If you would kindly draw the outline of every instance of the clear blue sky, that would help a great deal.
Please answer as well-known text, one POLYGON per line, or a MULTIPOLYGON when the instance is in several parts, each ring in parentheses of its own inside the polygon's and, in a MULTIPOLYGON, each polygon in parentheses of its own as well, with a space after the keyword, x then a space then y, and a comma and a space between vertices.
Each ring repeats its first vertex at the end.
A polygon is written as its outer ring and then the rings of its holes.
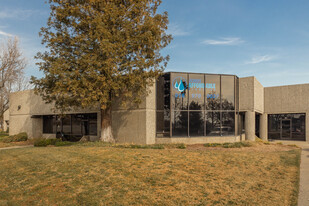
MULTIPOLYGON (((160 10, 168 11, 170 20, 169 31, 174 37, 173 41, 162 53, 171 55, 171 59, 168 65, 167 71, 176 71, 235 74, 240 77, 249 76, 256 76, 264 86, 273 86, 287 84, 309 83, 309 0, 260 0, 256 1, 248 0, 164 0, 160 10)), ((49 14, 49 6, 42 0, 0 0, 0 40, 10 35, 17 35, 20 39, 21 46, 29 63, 26 72, 28 76, 42 76, 34 62, 33 57, 38 51, 45 50, 38 35, 40 28, 45 25, 49 14)))

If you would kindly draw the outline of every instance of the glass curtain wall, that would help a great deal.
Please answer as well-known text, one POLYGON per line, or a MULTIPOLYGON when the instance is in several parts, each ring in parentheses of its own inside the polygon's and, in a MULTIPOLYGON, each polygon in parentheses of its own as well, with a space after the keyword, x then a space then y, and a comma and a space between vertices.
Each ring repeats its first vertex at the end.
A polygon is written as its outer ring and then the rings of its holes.
POLYGON ((218 75, 186 73, 165 73, 157 82, 157 137, 188 137, 211 136, 220 136, 235 135, 235 118, 238 108, 238 104, 235 100, 238 94, 236 85, 238 81, 236 76, 226 75, 218 75))

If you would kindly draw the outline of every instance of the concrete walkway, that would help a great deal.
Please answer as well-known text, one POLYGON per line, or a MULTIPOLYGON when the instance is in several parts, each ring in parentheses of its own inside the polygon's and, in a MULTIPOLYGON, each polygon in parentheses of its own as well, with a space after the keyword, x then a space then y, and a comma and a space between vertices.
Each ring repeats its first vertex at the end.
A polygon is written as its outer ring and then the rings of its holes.
POLYGON ((24 148, 33 147, 33 145, 26 145, 22 146, 16 146, 8 147, 0 148, 0 151, 3 150, 15 149, 24 148))
POLYGON ((300 145, 302 148, 301 158, 300 173, 300 187, 299 192, 298 205, 301 206, 308 206, 309 204, 309 145, 308 143, 306 144, 300 145))

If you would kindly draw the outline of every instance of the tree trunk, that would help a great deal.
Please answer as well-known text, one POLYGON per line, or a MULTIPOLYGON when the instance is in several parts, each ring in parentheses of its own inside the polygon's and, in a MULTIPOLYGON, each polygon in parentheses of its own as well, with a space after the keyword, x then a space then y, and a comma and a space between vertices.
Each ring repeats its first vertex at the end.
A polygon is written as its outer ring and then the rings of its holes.
POLYGON ((102 108, 101 111, 101 138, 100 136, 101 141, 108 142, 115 142, 115 139, 113 138, 111 122, 112 122, 111 112, 111 108, 110 107, 103 110, 102 108))

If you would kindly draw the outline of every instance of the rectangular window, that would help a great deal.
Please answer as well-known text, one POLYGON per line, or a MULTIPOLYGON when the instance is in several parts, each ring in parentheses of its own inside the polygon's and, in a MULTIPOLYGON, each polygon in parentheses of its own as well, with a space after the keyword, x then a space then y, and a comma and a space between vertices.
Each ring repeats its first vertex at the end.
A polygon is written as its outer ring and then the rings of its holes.
POLYGON ((160 137, 169 137, 170 135, 170 112, 167 110, 163 110, 165 111, 157 111, 157 125, 156 123, 157 129, 157 136, 160 137))
POLYGON ((220 94, 220 75, 206 75, 206 85, 205 83, 206 91, 206 109, 209 110, 219 110, 221 109, 220 94))
POLYGON ((189 92, 188 85, 188 75, 186 74, 176 73, 172 73, 171 76, 171 84, 172 89, 171 94, 172 109, 179 110, 187 110, 188 108, 188 90, 189 92))
POLYGON ((306 120, 305 114, 272 114, 268 115, 268 139, 272 139, 293 140, 300 140, 305 141, 306 137, 305 136, 305 118, 306 120))
MULTIPOLYGON (((85 132, 86 136, 87 134, 97 136, 97 114, 95 113, 91 114, 86 114, 88 115, 89 125, 89 132, 86 134, 85 132)), ((85 121, 84 124, 85 126, 85 121)))
POLYGON ((54 134, 56 131, 56 123, 55 116, 51 115, 46 115, 48 116, 43 116, 43 133, 46 134, 54 134))
POLYGON ((78 114, 73 115, 71 116, 72 120, 72 134, 75 135, 82 135, 81 123, 82 115, 78 114))
POLYGON ((190 111, 189 116, 189 131, 190 137, 199 136, 204 136, 204 112, 202 111, 190 111))
POLYGON ((221 94, 222 110, 234 110, 235 108, 235 80, 234 76, 223 76, 222 74, 221 79, 221 94))
POLYGON ((222 112, 222 121, 221 134, 222 136, 235 135, 235 113, 233 112, 222 112))
POLYGON ((70 135, 71 133, 71 115, 65 115, 62 119, 62 132, 66 135, 70 135))
POLYGON ((172 117, 172 126, 173 130, 172 131, 172 135, 176 137, 188 137, 188 112, 186 111, 174 111, 172 117))
POLYGON ((204 75, 194 74, 189 74, 189 109, 192 110, 204 110, 204 99, 205 101, 204 94, 204 89, 205 85, 204 80, 204 75))
POLYGON ((221 121, 220 112, 207 112, 206 121, 206 136, 220 136, 221 134, 221 121))

